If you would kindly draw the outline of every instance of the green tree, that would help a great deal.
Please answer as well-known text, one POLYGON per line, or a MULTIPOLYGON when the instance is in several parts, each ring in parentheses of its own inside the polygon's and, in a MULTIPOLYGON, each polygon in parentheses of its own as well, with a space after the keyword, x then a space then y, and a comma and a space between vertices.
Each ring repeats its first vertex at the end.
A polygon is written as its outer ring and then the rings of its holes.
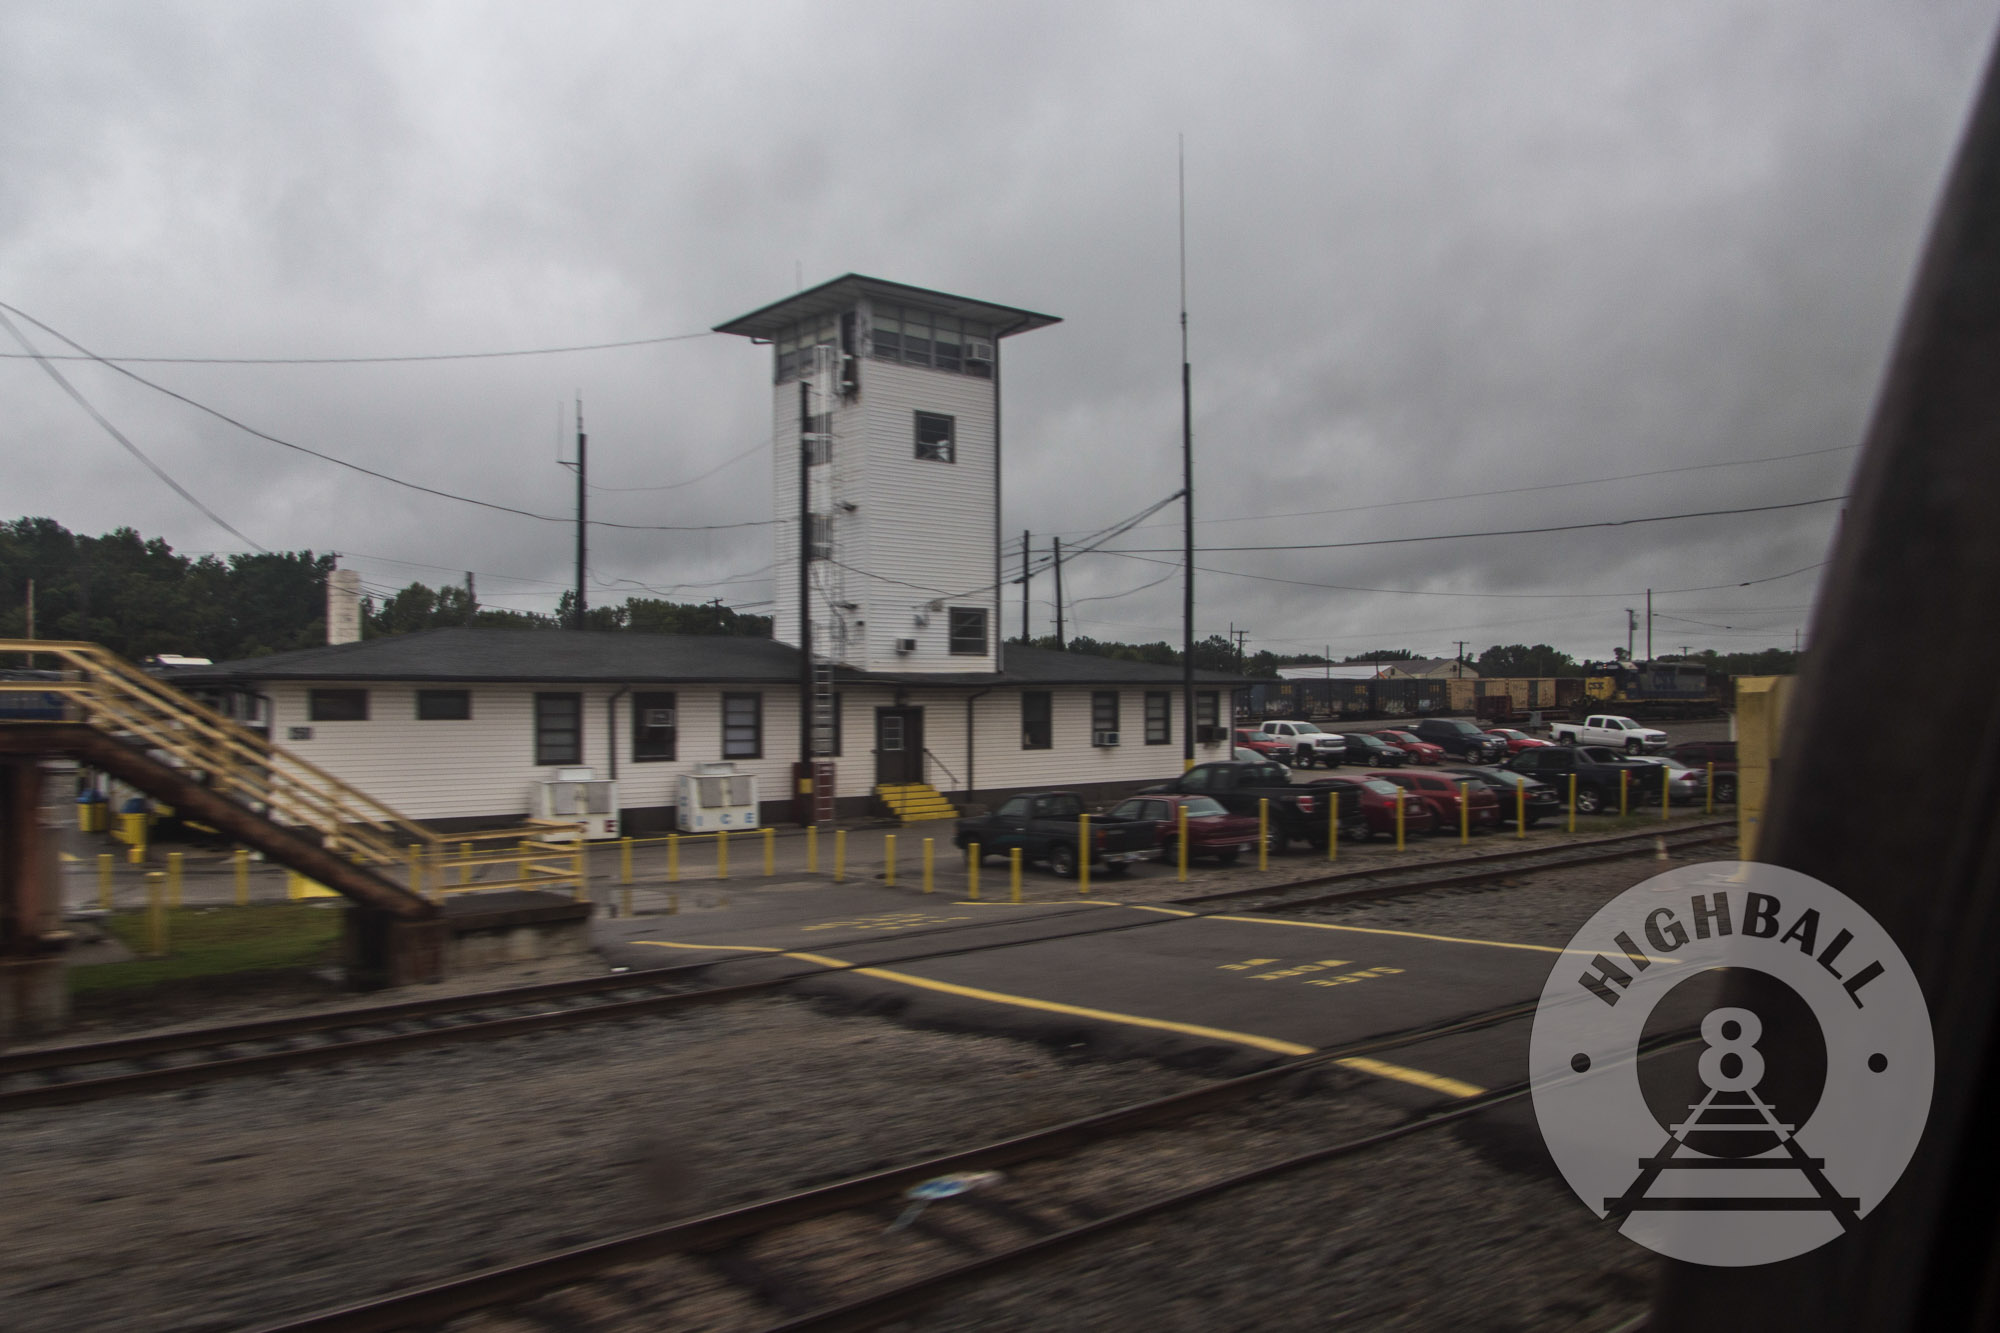
POLYGON ((1481 675, 1489 678, 1567 676, 1580 675, 1580 668, 1571 656, 1543 643, 1530 646, 1516 643, 1509 645, 1494 645, 1479 655, 1474 664, 1481 675))

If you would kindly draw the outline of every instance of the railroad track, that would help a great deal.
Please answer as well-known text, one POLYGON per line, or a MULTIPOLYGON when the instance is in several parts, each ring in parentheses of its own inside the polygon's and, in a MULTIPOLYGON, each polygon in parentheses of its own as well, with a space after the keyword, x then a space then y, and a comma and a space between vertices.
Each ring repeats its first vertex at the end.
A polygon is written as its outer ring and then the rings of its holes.
MULTIPOLYGON (((663 1320, 737 1324, 769 1333, 829 1333, 878 1327, 988 1277, 1048 1260, 1079 1244, 1234 1191, 1444 1127, 1529 1094, 1525 1082, 1469 1097, 1302 1151, 1245 1151, 1250 1160, 1172 1189, 1115 1189, 1104 1181, 1189 1180, 1186 1144, 1169 1134, 1146 1144, 1120 1143, 1113 1163, 1092 1159, 1122 1140, 1288 1089, 1299 1095, 1298 1079, 1346 1060, 1525 1019, 1535 1006, 1518 1004, 1328 1049, 1233 1079, 891 1169, 262 1326, 255 1333, 377 1333, 543 1303, 521 1313, 533 1322, 583 1331, 656 1328, 663 1320), (1022 1168, 907 1220, 907 1192, 924 1181, 1003 1168, 1022 1168), (703 1303, 700 1312, 670 1308, 689 1300, 703 1303)), ((1641 1055, 1699 1038, 1677 1031, 1648 1043, 1641 1055)))
MULTIPOLYGON (((504 1038, 598 1021, 614 1021, 747 998, 845 968, 816 967, 777 977, 726 986, 703 985, 700 977, 723 958, 690 965, 387 1004, 0 1055, 0 1113, 183 1088, 216 1080, 395 1054, 426 1047, 504 1038)), ((1178 900, 1197 916, 1242 910, 1282 911, 1490 883, 1519 874, 1591 864, 1645 854, 1663 837, 1670 849, 1698 844, 1734 829, 1727 820, 1657 834, 1649 832, 1594 839, 1585 844, 1523 849, 1395 867, 1376 867, 1178 900)), ((1150 918, 1093 928, 922 952, 847 966, 889 966, 1081 935, 1161 928, 1183 918, 1150 918)), ((955 932, 941 928, 904 934, 903 939, 955 932)))
POLYGON ((1590 865, 1652 854, 1662 843, 1669 852, 1737 838, 1735 820, 1717 820, 1591 839, 1585 842, 1537 846, 1400 865, 1378 866, 1306 877, 1279 884, 1228 890, 1176 900, 1177 905, 1232 904, 1232 910, 1283 911, 1426 892, 1438 889, 1487 885, 1522 874, 1590 865))

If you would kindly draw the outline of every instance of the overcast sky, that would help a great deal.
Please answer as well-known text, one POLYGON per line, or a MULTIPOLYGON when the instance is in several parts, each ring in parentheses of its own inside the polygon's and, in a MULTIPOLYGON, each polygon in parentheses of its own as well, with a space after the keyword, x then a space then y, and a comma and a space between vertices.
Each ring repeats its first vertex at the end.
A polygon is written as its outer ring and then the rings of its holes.
MULTIPOLYGON (((1352 542, 1785 504, 1844 492, 1939 186, 1991 43, 2000 0, 1243 4, 177 4, 10 3, 0 15, 0 299, 108 357, 359 357, 505 351, 687 335, 849 270, 1060 315, 1065 323, 1007 343, 1004 530, 1077 540, 1179 487, 1176 134, 1185 134, 1198 543, 1206 548, 1352 542)), ((581 354, 353 365, 128 364, 129 369, 271 435, 422 485, 556 517, 572 512, 573 475, 556 465, 559 404, 581 392, 590 436, 593 516, 637 525, 757 525, 696 532, 593 531, 593 603, 638 593, 770 609, 770 351, 715 335, 581 354)), ((1604 530, 1290 551, 1203 551, 1197 633, 1247 628, 1252 649, 1451 652, 1537 639, 1604 657, 1654 587, 1656 649, 1790 647, 1814 595, 1825 558, 1838 504, 1604 530)), ((338 550, 375 590, 477 574, 483 604, 545 610, 571 577, 572 529, 421 494, 278 447, 88 361, 60 367, 94 407, 244 539, 274 549, 338 550)), ((0 330, 1 516, 44 515, 91 535, 127 524, 190 552, 251 549, 147 472, 0 330)), ((1177 509, 1066 568, 1071 631, 1136 641, 1179 637, 1177 509)), ((1035 633, 1051 630, 1048 579, 1036 581, 1035 633)), ((16 318, 41 350, 71 350, 16 318)))

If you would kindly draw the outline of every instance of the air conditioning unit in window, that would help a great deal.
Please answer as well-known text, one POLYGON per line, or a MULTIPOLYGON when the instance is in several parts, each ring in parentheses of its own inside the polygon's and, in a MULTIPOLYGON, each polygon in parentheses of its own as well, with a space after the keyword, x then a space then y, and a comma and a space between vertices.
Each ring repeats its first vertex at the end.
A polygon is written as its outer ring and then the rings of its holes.
POLYGON ((643 725, 649 729, 672 729, 675 725, 675 710, 671 708, 650 708, 643 710, 643 725))
POLYGON ((1211 724, 1202 724, 1197 726, 1197 742, 1203 744, 1219 743, 1226 738, 1226 730, 1222 726, 1211 724))
POLYGON ((1114 730, 1100 730, 1093 733, 1093 746, 1101 748, 1117 747, 1120 743, 1120 733, 1114 730))
POLYGON ((917 641, 913 638, 897 638, 896 643, 896 651, 900 654, 906 654, 915 653, 917 646, 917 641))
POLYGON ((972 340, 968 340, 964 346, 964 355, 967 360, 991 362, 994 358, 994 347, 991 342, 972 340))

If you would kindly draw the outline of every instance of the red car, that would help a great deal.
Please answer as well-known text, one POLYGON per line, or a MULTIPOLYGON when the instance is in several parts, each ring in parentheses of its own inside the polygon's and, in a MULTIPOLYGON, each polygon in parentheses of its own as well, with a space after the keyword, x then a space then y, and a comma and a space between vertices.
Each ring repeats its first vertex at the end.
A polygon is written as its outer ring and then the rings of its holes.
POLYGON ((1371 733, 1379 738, 1404 750, 1410 757, 1408 762, 1423 765, 1436 765, 1442 763, 1447 754, 1441 746, 1422 740, 1408 731, 1388 729, 1371 733))
POLYGON ((1331 777, 1317 780, 1309 785, 1351 788, 1359 793, 1361 821, 1342 822, 1341 838, 1351 841, 1364 841, 1373 835, 1393 836, 1395 831, 1395 809, 1399 800, 1404 804, 1405 833, 1426 833, 1437 829, 1437 816, 1421 797, 1375 775, 1331 777))
MULTIPOLYGON (((1428 805, 1437 819, 1437 832, 1455 832, 1460 826, 1460 782, 1449 775, 1386 771, 1370 773, 1370 777, 1393 783, 1415 794, 1428 805)), ((1473 782, 1469 791, 1470 827, 1476 830, 1498 828, 1501 821, 1499 796, 1491 787, 1473 782)))
POLYGON ((1256 850, 1259 822, 1255 816, 1230 814, 1213 796, 1161 793, 1134 796, 1112 809, 1110 819, 1154 820, 1163 862, 1178 862, 1179 808, 1186 808, 1190 859, 1212 858, 1224 865, 1232 864, 1241 854, 1256 850))
POLYGON ((1235 747, 1254 751, 1267 759, 1288 764, 1294 759, 1295 747, 1290 741, 1280 739, 1258 729, 1238 728, 1235 732, 1235 747))
POLYGON ((1506 741, 1509 756, 1521 753, 1525 750, 1547 746, 1550 742, 1531 736, 1527 733, 1515 728, 1489 728, 1487 734, 1506 741))

